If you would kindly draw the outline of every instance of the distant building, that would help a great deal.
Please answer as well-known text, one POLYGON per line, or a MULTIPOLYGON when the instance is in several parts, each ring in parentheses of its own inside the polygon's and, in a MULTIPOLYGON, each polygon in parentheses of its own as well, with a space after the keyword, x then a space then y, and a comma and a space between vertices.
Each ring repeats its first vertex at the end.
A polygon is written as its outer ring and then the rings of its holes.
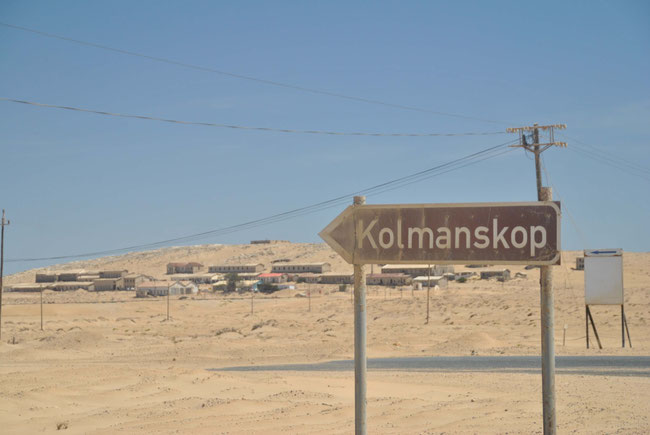
POLYGON ((166 296, 170 286, 174 283, 170 281, 147 281, 139 283, 136 287, 136 297, 157 296, 166 296))
POLYGON ((456 279, 462 278, 466 279, 479 275, 475 272, 469 271, 461 271, 456 274, 456 279))
POLYGON ((43 290, 52 288, 52 284, 46 283, 24 283, 22 284, 15 284, 7 287, 3 287, 3 291, 10 292, 39 292, 43 290))
POLYGON ((153 277, 141 274, 130 274, 123 277, 124 282, 124 290, 135 290, 138 284, 147 281, 154 281, 153 277))
POLYGON ((70 270, 68 271, 64 271, 58 272, 57 277, 57 281, 66 282, 79 281, 79 276, 87 274, 87 272, 83 270, 70 270))
POLYGON ((79 275, 77 278, 78 281, 93 281, 97 279, 100 279, 100 275, 97 273, 85 273, 87 274, 79 275))
POLYGON ((100 278, 93 281, 95 291, 105 291, 124 290, 124 279, 120 277, 121 278, 100 278))
POLYGON ((186 263, 167 263, 167 274, 172 274, 187 273, 191 274, 196 273, 203 269, 204 266, 202 264, 195 262, 190 262, 186 263))
POLYGON ((451 273, 447 272, 449 273, 445 273, 441 276, 444 276, 447 280, 448 281, 454 281, 456 279, 456 275, 455 273, 451 273))
POLYGON ((421 284, 421 286, 426 288, 430 281, 430 286, 433 287, 437 285, 441 288, 446 288, 448 283, 447 277, 442 276, 421 276, 413 279, 413 282, 416 283, 421 284))
POLYGON ((103 271, 99 271, 99 278, 122 278, 128 274, 128 270, 105 270, 103 271))
POLYGON ((210 273, 236 273, 240 274, 245 273, 260 273, 264 271, 264 265, 260 263, 256 264, 233 264, 215 265, 211 265, 208 269, 210 273))
POLYGON ((576 260, 576 270, 584 270, 584 257, 577 257, 576 260))
POLYGON ((285 264, 273 264, 271 272, 274 273, 316 273, 320 274, 331 271, 331 265, 328 263, 287 263, 285 264))
POLYGON ((435 275, 435 265, 419 264, 406 264, 398 265, 388 264, 381 267, 381 273, 386 274, 404 274, 409 275, 414 277, 419 276, 423 276, 428 274, 435 275))
POLYGON ((366 285, 379 285, 394 286, 411 285, 413 278, 409 275, 398 273, 382 273, 378 274, 368 274, 366 278, 366 285))
POLYGON ((169 286, 170 295, 183 295, 198 294, 198 287, 195 283, 191 282, 175 282, 169 286))
MULTIPOLYGON (((238 273, 237 276, 239 280, 244 281, 259 281, 259 277, 260 273, 238 273)), ((216 281, 226 278, 225 277, 224 275, 223 275, 215 275, 221 278, 216 281)))
POLYGON ((321 278, 321 274, 309 273, 297 273, 299 274, 295 274, 291 277, 289 277, 289 281, 301 282, 310 283, 319 283, 321 278))
POLYGON ((480 272, 480 279, 486 279, 495 278, 499 281, 506 281, 511 279, 510 270, 508 269, 497 269, 495 270, 488 270, 480 272))
POLYGON ((55 272, 43 272, 41 273, 36 273, 35 280, 36 283, 45 283, 56 282, 58 278, 58 274, 55 272))
POLYGON ((259 281, 253 280, 245 280, 241 281, 238 281, 236 286, 237 290, 242 291, 257 291, 257 286, 258 288, 259 281))
POLYGON ((224 280, 222 280, 212 283, 212 290, 215 291, 225 291, 227 288, 228 282, 224 280))
POLYGON ((258 277, 263 283, 270 284, 284 283, 287 282, 287 274, 281 273, 263 273, 258 276, 258 277))
POLYGON ((354 280, 353 274, 326 273, 328 274, 322 274, 320 279, 320 283, 325 284, 353 284, 354 280))
POLYGON ((81 289, 89 291, 94 291, 94 283, 87 281, 63 281, 52 284, 52 289, 59 291, 72 291, 81 289))
POLYGON ((210 273, 198 273, 194 274, 186 273, 179 274, 175 274, 173 278, 176 281, 190 281, 196 284, 209 284, 215 280, 218 280, 222 278, 222 275, 218 274, 210 273))
POLYGON ((252 244, 266 244, 285 243, 289 243, 289 241, 285 240, 270 240, 267 239, 263 240, 253 240, 249 243, 252 244))
POLYGON ((414 264, 410 265, 410 264, 397 265, 387 264, 381 268, 382 273, 400 273, 409 275, 413 277, 424 276, 429 274, 439 276, 448 273, 454 273, 454 265, 414 264))

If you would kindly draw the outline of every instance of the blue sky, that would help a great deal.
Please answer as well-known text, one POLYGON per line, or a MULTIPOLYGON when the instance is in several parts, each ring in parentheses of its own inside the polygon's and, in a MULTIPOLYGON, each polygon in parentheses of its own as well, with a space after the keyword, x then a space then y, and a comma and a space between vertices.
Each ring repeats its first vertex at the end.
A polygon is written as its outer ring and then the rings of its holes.
MULTIPOLYGON (((563 220, 563 249, 619 247, 629 251, 650 251, 650 150, 650 5, 646 2, 511 2, 38 2, 3 1, 0 5, 0 21, 62 36, 234 73, 342 94, 467 116, 460 118, 341 99, 181 67, 76 44, 0 26, 0 97, 183 120, 280 128, 380 132, 499 132, 508 127, 541 123, 567 123, 564 139, 570 147, 550 149, 544 155, 551 181, 566 211, 563 220), (595 161, 586 155, 590 147, 614 155, 595 161), (634 172, 626 162, 646 169, 634 172)), ((232 225, 322 201, 437 165, 515 138, 507 134, 473 137, 366 137, 271 133, 168 124, 33 107, 0 101, 0 204, 13 222, 6 232, 6 259, 74 254, 143 244, 232 225)), ((534 165, 524 151, 517 151, 367 199, 369 203, 417 203, 535 200, 534 165)), ((195 243, 237 243, 262 238, 317 242, 317 234, 344 206, 224 236, 203 238, 195 243)), ((53 262, 7 262, 9 273, 53 262)))

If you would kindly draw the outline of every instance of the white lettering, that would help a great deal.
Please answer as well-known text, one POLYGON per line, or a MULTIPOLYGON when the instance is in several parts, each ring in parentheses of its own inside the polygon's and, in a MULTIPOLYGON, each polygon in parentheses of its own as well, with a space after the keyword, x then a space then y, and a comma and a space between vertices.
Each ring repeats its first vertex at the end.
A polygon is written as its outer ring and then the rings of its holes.
POLYGON ((474 234, 476 239, 482 240, 482 242, 473 242, 475 247, 480 249, 484 249, 488 247, 490 242, 489 238, 486 233, 489 231, 489 228, 484 226, 479 226, 475 228, 474 234))
POLYGON ((446 234, 438 236, 436 243, 437 247, 443 249, 447 249, 451 248, 451 232, 449 228, 445 227, 441 227, 436 230, 440 233, 443 232, 446 234), (440 241, 444 237, 445 241, 444 244, 440 241))
POLYGON ((517 226, 513 228, 511 235, 511 241, 512 245, 516 248, 523 248, 526 244, 528 235, 524 227, 520 226, 517 226), (516 234, 519 233, 522 235, 522 240, 523 241, 519 242, 516 241, 517 237, 516 234))
POLYGON ((390 228, 386 227, 379 232, 379 236, 378 239, 379 243, 382 248, 387 249, 393 246, 394 240, 394 234, 393 232, 390 228), (385 237, 383 236, 387 233, 389 237, 389 241, 385 244, 384 241, 385 237))
POLYGON ((378 218, 374 218, 365 230, 363 230, 363 220, 359 220, 357 223, 357 245, 359 249, 363 248, 363 239, 367 237, 369 241, 371 246, 375 249, 377 249, 377 246, 370 232, 374 225, 378 222, 378 218))
POLYGON ((423 249, 424 239, 424 233, 428 234, 429 238, 429 249, 433 249, 433 231, 429 228, 410 227, 408 230, 408 249, 412 248, 413 236, 414 233, 417 233, 419 237, 419 249, 423 249))
POLYGON ((460 235, 465 233, 466 249, 470 249, 470 232, 468 228, 466 227, 459 227, 455 228, 455 248, 458 249, 460 244, 460 235))
POLYGON ((508 228, 507 226, 502 228, 501 232, 498 232, 498 221, 495 217, 493 220, 493 248, 498 249, 499 240, 503 244, 504 248, 508 249, 509 247, 505 238, 505 233, 508 228))
POLYGON ((531 249, 531 257, 535 257, 535 248, 543 248, 546 244, 546 240, 547 236, 546 233, 546 229, 542 226, 530 226, 531 238, 531 243, 530 241, 531 249), (536 234, 538 231, 541 235, 541 240, 538 244, 536 234))
POLYGON ((398 217, 397 222, 397 245, 399 249, 403 249, 404 247, 403 243, 402 242, 402 221, 401 217, 398 217))

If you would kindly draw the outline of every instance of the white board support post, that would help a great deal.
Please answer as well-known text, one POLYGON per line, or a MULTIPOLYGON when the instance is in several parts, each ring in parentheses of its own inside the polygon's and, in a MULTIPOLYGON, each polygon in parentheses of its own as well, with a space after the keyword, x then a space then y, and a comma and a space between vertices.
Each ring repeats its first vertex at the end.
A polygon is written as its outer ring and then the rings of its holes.
MULTIPOLYGON (((355 378, 355 435, 366 435, 367 431, 367 417, 366 410, 367 402, 366 398, 367 386, 366 327, 366 276, 365 265, 354 263, 354 344, 355 378)), ((365 205, 365 196, 354 196, 353 205, 365 205)))

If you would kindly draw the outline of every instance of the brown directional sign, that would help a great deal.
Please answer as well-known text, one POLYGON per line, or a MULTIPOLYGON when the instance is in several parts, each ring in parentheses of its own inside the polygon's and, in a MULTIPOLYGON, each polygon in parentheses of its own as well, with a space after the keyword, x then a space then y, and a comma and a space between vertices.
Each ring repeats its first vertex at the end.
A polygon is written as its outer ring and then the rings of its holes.
POLYGON ((464 264, 518 264, 545 265, 560 264, 560 221, 561 215, 559 202, 529 202, 525 203, 416 204, 396 205, 357 205, 348 207, 318 235, 350 264, 413 263, 464 264))

